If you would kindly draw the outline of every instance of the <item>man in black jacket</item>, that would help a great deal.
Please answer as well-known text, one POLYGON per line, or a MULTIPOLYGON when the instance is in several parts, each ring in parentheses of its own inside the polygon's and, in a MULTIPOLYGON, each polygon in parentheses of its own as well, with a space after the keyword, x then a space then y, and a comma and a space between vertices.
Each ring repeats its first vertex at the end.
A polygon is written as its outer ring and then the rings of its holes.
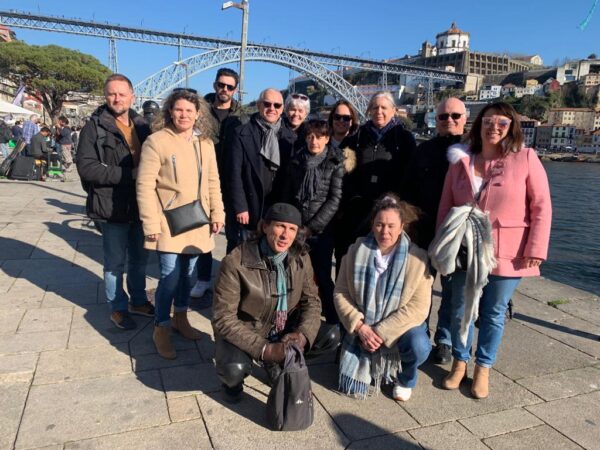
MULTIPOLYGON (((242 112, 241 105, 233 99, 238 87, 239 77, 236 72, 228 68, 222 68, 217 71, 216 77, 213 85, 215 92, 207 94, 204 98, 210 105, 211 114, 218 125, 218 134, 214 141, 221 186, 221 192, 225 195, 225 185, 229 177, 225 174, 223 146, 227 138, 237 126, 247 122, 247 118, 242 112)), ((211 286, 212 262, 212 251, 199 255, 197 263, 197 281, 190 293, 190 297, 202 297, 211 286)), ((235 217, 228 216, 225 222, 234 224, 235 217)), ((226 236, 230 235, 228 231, 236 229, 232 226, 226 228, 226 236)))
POLYGON ((144 247, 144 237, 137 206, 135 180, 142 144, 151 132, 146 121, 131 108, 134 98, 133 86, 128 78, 120 74, 113 74, 107 78, 104 87, 106 104, 98 108, 81 132, 76 162, 79 174, 88 194, 86 206, 89 218, 101 223, 103 241, 105 294, 111 309, 111 320, 117 328, 129 330, 137 326, 128 313, 154 317, 154 307, 147 299, 145 288, 147 253, 144 247), (132 304, 128 307, 128 296, 123 287, 123 276, 127 260, 127 289, 132 304))
MULTIPOLYGON (((449 146, 460 142, 467 119, 467 113, 464 103, 456 98, 449 98, 438 105, 436 112, 436 126, 437 136, 419 145, 412 158, 407 175, 405 192, 408 201, 420 208, 423 213, 415 227, 417 233, 416 242, 419 247, 427 249, 434 237, 437 214, 445 178, 449 165, 446 154, 449 146)), ((440 364, 445 364, 451 362, 450 311, 450 298, 451 294, 450 277, 441 276, 442 290, 442 299, 438 315, 438 322, 434 339, 436 346, 434 357, 435 361, 440 364)))
POLYGON ((275 202, 281 190, 282 179, 285 171, 281 169, 286 167, 291 157, 294 140, 290 130, 281 125, 281 115, 283 111, 283 98, 280 92, 275 89, 270 88, 261 92, 257 102, 258 112, 252 116, 249 122, 236 128, 225 144, 225 172, 223 178, 227 178, 224 197, 226 212, 234 221, 226 219, 226 228, 229 227, 227 249, 228 253, 247 237, 248 231, 254 231, 265 210, 275 202))

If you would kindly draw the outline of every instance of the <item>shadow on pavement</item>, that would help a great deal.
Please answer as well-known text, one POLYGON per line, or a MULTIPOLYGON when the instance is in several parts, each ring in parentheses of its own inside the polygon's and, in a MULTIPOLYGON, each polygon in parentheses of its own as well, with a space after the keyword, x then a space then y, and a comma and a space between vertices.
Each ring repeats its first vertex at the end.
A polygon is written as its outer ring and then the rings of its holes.
POLYGON ((569 334, 587 339, 594 340, 594 341, 598 340, 598 335, 584 331, 578 330, 555 323, 547 321, 537 318, 529 316, 519 313, 515 313, 514 318, 524 322, 529 323, 536 325, 545 327, 551 329, 564 333, 569 334))

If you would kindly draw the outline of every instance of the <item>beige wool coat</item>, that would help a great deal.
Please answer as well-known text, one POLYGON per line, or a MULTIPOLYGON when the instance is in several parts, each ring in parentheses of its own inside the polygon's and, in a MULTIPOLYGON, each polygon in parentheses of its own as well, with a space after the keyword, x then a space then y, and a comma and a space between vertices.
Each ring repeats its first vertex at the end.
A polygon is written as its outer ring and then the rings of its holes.
POLYGON ((145 241, 145 248, 165 252, 183 254, 197 254, 209 252, 214 248, 214 240, 211 234, 210 224, 172 237, 158 197, 166 209, 172 209, 192 202, 198 198, 198 179, 197 160, 195 154, 198 150, 202 170, 200 188, 200 198, 202 206, 213 223, 224 223, 225 217, 213 141, 209 139, 199 139, 195 136, 190 142, 176 134, 171 128, 166 127, 148 137, 143 144, 136 185, 139 210, 145 236, 160 233, 160 237, 157 242, 145 241))
MULTIPOLYGON (((386 347, 391 348, 402 335, 410 329, 424 323, 428 315, 431 302, 431 291, 433 280, 428 268, 427 252, 411 243, 409 248, 405 278, 398 309, 371 328, 382 338, 386 347)), ((349 333, 354 334, 358 323, 364 319, 364 314, 358 307, 356 302, 357 294, 355 289, 353 269, 359 244, 364 238, 360 238, 349 249, 347 254, 343 257, 334 293, 334 303, 341 323, 349 333)))

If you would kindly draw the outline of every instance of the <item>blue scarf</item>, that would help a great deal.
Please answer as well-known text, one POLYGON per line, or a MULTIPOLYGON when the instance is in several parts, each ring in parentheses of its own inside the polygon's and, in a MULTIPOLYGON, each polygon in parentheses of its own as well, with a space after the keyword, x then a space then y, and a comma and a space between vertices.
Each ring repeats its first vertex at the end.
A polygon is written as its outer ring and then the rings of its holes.
POLYGON ((279 253, 274 252, 263 237, 260 242, 260 249, 262 253, 276 270, 277 303, 274 321, 274 327, 277 334, 284 330, 286 324, 288 308, 287 300, 288 296, 287 281, 287 274, 285 264, 286 259, 288 255, 287 251, 279 253))
POLYGON ((379 143, 383 138, 386 133, 391 129, 398 125, 398 121, 394 116, 387 125, 386 124, 383 128, 379 128, 373 124, 373 120, 369 120, 366 124, 367 129, 368 129, 375 139, 376 143, 379 143))
MULTIPOLYGON (((370 326, 376 325, 398 309, 403 287, 410 240, 404 231, 383 273, 379 265, 380 257, 377 243, 371 233, 360 243, 355 259, 353 276, 356 295, 355 301, 358 309, 364 314, 364 323, 370 326), (381 272, 376 283, 375 280, 377 271, 381 272)), ((367 397, 372 379, 375 383, 375 393, 379 392, 382 380, 389 384, 400 369, 400 357, 397 347, 387 348, 382 345, 374 354, 362 349, 358 335, 346 334, 342 345, 339 374, 339 391, 349 394, 354 394, 363 399, 367 397)))

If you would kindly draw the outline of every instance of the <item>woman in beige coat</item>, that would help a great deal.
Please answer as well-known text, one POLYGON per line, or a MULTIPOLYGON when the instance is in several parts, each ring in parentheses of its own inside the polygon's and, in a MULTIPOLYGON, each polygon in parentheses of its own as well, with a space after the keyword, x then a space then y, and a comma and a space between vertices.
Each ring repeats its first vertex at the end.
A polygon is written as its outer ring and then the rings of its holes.
POLYGON ((417 217, 413 207, 403 202, 393 193, 387 193, 377 200, 373 209, 371 233, 355 242, 342 260, 334 295, 334 301, 340 320, 347 332, 343 342, 340 356, 339 379, 340 391, 361 398, 366 398, 372 380, 375 392, 379 391, 381 382, 391 383, 394 379, 393 398, 403 402, 408 400, 417 381, 417 368, 428 358, 431 348, 424 323, 430 309, 432 277, 429 272, 426 252, 410 242, 404 230, 417 217))
POLYGON ((188 304, 193 272, 199 254, 211 251, 214 247, 213 234, 218 234, 224 224, 224 213, 213 141, 214 129, 207 103, 192 90, 177 89, 165 100, 161 115, 153 125, 154 133, 144 142, 137 178, 137 197, 145 238, 145 248, 159 251, 160 280, 155 295, 155 324, 153 340, 160 355, 171 360, 176 354, 169 337, 171 327, 189 339, 200 339, 200 332, 191 327, 187 318, 188 304), (176 208, 199 199, 211 223, 174 236, 171 232, 163 211, 176 208), (174 302, 174 317, 171 323, 170 310, 174 302))

